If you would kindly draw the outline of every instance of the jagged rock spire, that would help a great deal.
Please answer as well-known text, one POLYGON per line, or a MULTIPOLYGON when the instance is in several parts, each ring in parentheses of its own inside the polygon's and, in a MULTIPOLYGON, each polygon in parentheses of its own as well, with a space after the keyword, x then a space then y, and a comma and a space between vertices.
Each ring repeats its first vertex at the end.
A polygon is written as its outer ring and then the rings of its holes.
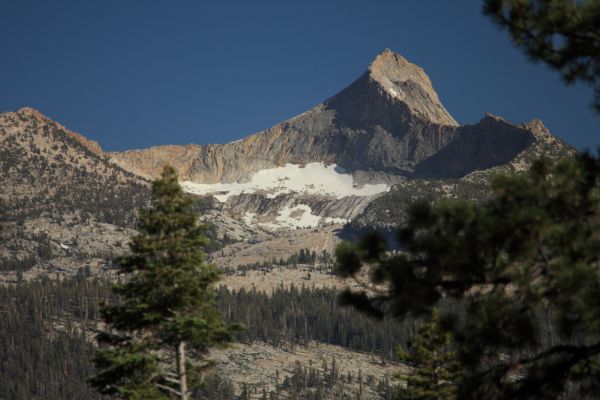
POLYGON ((401 55, 387 49, 374 59, 369 68, 370 77, 379 84, 392 97, 405 103, 413 113, 426 120, 440 125, 459 126, 442 104, 429 78, 422 68, 408 61, 401 55))

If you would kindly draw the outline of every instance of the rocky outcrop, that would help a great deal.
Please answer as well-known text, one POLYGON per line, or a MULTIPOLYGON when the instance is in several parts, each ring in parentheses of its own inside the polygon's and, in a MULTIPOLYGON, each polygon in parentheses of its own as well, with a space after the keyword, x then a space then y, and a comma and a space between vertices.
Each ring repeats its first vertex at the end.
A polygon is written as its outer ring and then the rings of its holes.
POLYGON ((440 102, 427 76, 420 67, 410 63, 397 54, 387 50, 375 59, 365 74, 337 95, 296 117, 236 142, 219 145, 160 146, 147 149, 110 154, 112 158, 124 168, 148 177, 156 176, 164 163, 169 162, 177 168, 184 180, 207 183, 237 181, 256 171, 289 163, 302 164, 312 162, 334 163, 352 171, 380 171, 401 175, 410 174, 418 163, 434 154, 452 140, 456 133, 457 124, 440 102))
POLYGON ((315 162, 334 163, 361 177, 361 181, 390 182, 400 177, 411 178, 454 178, 508 163, 542 137, 530 127, 514 125, 497 117, 487 116, 477 124, 460 127, 441 103, 428 77, 423 70, 392 51, 386 50, 377 56, 363 75, 341 92, 306 112, 266 130, 232 143, 203 145, 163 146, 110 154, 113 160, 125 169, 149 178, 157 176, 165 163, 172 164, 179 172, 183 180, 199 183, 243 181, 259 170, 281 166, 287 163, 300 164, 315 162))
POLYGON ((193 166, 202 146, 191 144, 189 145, 172 145, 158 146, 143 150, 131 150, 118 153, 108 153, 112 160, 124 169, 144 178, 151 179, 156 178, 167 164, 175 167, 182 179, 187 179, 191 174, 193 166))
POLYGON ((429 78, 422 68, 409 62, 405 58, 387 49, 376 58, 369 67, 369 77, 393 97, 407 105, 411 112, 422 119, 439 125, 458 126, 458 124, 441 103, 435 91, 429 78))
POLYGON ((365 196, 348 196, 338 199, 331 197, 293 193, 289 193, 271 198, 265 196, 261 194, 244 194, 230 197, 223 205, 220 209, 231 215, 235 215, 242 216, 246 213, 250 213, 263 216, 277 217, 279 212, 285 208, 292 208, 304 205, 308 206, 311 210, 312 214, 321 218, 325 221, 327 218, 336 219, 350 220, 362 212, 370 202, 379 195, 365 196))
POLYGON ((86 148, 93 153, 99 156, 103 156, 104 154, 99 144, 95 141, 91 140, 80 134, 76 132, 69 130, 59 123, 51 120, 38 111, 32 108, 28 107, 24 107, 17 112, 25 116, 32 118, 41 123, 47 123, 55 125, 59 129, 75 140, 86 148))
POLYGON ((464 126, 458 129, 456 136, 447 146, 418 165, 411 177, 416 178, 459 178, 477 170, 485 170, 500 165, 508 164, 522 151, 532 145, 536 138, 532 133, 522 127, 516 126, 501 118, 488 114, 477 124, 464 126))
MULTIPOLYGON (((104 154, 98 144, 52 121, 30 108, 21 109, 13 119, 26 119, 30 124, 44 126, 69 138, 116 171, 128 171, 136 176, 151 179, 158 176, 166 164, 174 165, 185 184, 208 184, 252 181, 267 170, 292 164, 306 166, 316 163, 328 168, 333 164, 352 176, 350 187, 360 187, 365 184, 381 183, 387 188, 414 180, 474 178, 480 171, 503 167, 513 170, 523 170, 536 157, 543 154, 558 156, 569 154, 570 148, 551 134, 538 119, 523 125, 516 125, 489 113, 477 124, 459 126, 441 103, 428 77, 423 70, 392 51, 386 50, 375 58, 365 73, 341 92, 301 114, 268 129, 227 144, 199 144, 159 146, 146 149, 104 154)), ((300 174, 281 177, 281 184, 286 194, 274 196, 271 192, 238 192, 218 207, 230 215, 260 219, 265 224, 309 221, 312 225, 355 218, 378 195, 347 193, 332 196, 303 192, 289 182, 292 177, 305 181, 309 178, 306 171, 300 174)))

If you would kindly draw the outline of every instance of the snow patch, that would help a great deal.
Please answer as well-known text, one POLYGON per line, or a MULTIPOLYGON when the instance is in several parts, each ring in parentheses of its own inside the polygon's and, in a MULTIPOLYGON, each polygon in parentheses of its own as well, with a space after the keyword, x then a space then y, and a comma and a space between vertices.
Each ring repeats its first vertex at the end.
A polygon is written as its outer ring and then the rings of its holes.
POLYGON ((348 220, 343 218, 326 217, 325 219, 324 217, 324 222, 327 224, 344 224, 349 221, 348 220))
POLYGON ((257 225, 264 229, 269 231, 286 230, 298 228, 311 228, 326 224, 342 224, 347 222, 347 219, 329 217, 323 218, 312 213, 310 206, 303 204, 299 204, 292 207, 287 205, 280 210, 275 218, 273 222, 256 222, 256 213, 246 212, 243 218, 244 222, 248 225, 257 225))
POLYGON ((300 204, 293 207, 286 206, 279 211, 279 215, 276 217, 277 225, 289 228, 294 228, 313 227, 318 226, 321 219, 319 216, 312 214, 312 210, 308 205, 300 204))
POLYGON ((243 217, 243 220, 245 224, 250 226, 253 224, 256 213, 246 212, 243 217))
POLYGON ((309 163, 304 166, 293 164, 287 164, 282 167, 267 169, 256 172, 249 182, 244 182, 205 184, 186 181, 181 183, 183 190, 189 193, 201 195, 211 195, 221 202, 226 202, 229 197, 246 193, 264 192, 268 198, 274 198, 279 195, 293 192, 329 196, 339 199, 348 196, 369 196, 389 191, 389 186, 385 184, 366 184, 361 187, 355 185, 352 175, 347 173, 341 168, 334 164, 328 165, 321 163, 309 163))

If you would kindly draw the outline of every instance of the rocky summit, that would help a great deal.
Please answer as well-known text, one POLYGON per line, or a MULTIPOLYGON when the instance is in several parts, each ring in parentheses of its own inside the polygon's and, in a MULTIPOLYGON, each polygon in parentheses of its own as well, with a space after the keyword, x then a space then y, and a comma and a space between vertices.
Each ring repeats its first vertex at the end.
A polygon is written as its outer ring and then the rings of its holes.
POLYGON ((460 177, 477 170, 482 170, 508 163, 537 140, 526 128, 486 117, 480 123, 461 127, 443 106, 426 73, 400 55, 386 49, 375 58, 365 73, 341 92, 301 114, 265 130, 231 143, 221 144, 174 146, 161 146, 110 154, 111 158, 122 167, 141 176, 156 177, 165 163, 174 165, 184 180, 199 183, 233 182, 248 179, 257 171, 292 164, 302 165, 314 162, 337 165, 353 173, 369 173, 371 179, 380 181, 394 177, 460 177))
POLYGON ((387 50, 376 58, 362 76, 341 92, 298 116, 238 141, 221 145, 160 146, 149 149, 112 153, 111 157, 124 168, 144 176, 153 177, 158 174, 163 164, 169 162, 175 165, 184 179, 199 183, 231 182, 247 178, 254 172, 287 164, 304 164, 314 162, 332 163, 352 171, 376 171, 400 175, 409 175, 418 163, 429 157, 453 139, 458 125, 442 105, 425 72, 399 55, 387 50))
MULTIPOLYGON (((1 176, 5 189, 0 197, 4 210, 5 262, 7 270, 30 250, 52 248, 66 260, 69 255, 100 260, 102 255, 117 251, 127 229, 134 227, 135 209, 146 202, 148 180, 157 177, 164 165, 169 164, 177 169, 185 190, 196 197, 206 219, 215 224, 214 239, 223 243, 244 242, 246 247, 221 252, 223 263, 237 264, 235 254, 246 261, 259 260, 256 252, 284 256, 291 249, 299 250, 305 245, 319 251, 332 249, 336 240, 302 238, 304 244, 283 236, 292 230, 320 228, 319 236, 353 222, 362 225, 396 225, 402 222, 404 206, 417 198, 466 197, 476 199, 485 196, 489 171, 501 170, 516 171, 524 169, 538 155, 558 157, 573 153, 572 149, 554 136, 537 120, 519 126, 492 114, 486 115, 476 124, 460 126, 443 105, 423 69, 390 50, 385 50, 375 58, 359 78, 337 94, 299 115, 265 130, 231 143, 213 144, 168 145, 121 152, 104 152, 98 144, 28 108, 0 115, 1 176), (72 245, 79 231, 91 233, 95 228, 103 242, 72 245)), ((47 251, 41 251, 45 256, 28 260, 31 265, 48 268, 47 251)))
POLYGON ((373 199, 386 194, 392 186, 416 179, 460 179, 476 172, 513 164, 518 168, 523 161, 541 153, 560 155, 570 148, 551 135, 538 120, 534 125, 516 125, 491 114, 484 116, 477 124, 460 126, 444 107, 424 70, 391 50, 385 50, 374 59, 365 73, 339 93, 301 114, 265 130, 231 143, 202 145, 162 146, 109 154, 110 158, 123 169, 147 178, 155 178, 165 164, 172 164, 177 169, 188 191, 200 195, 214 195, 220 207, 240 220, 271 229, 279 227, 307 227, 329 222, 347 222, 357 217, 373 199), (322 190, 311 183, 326 181, 329 189, 322 190), (356 185, 366 185, 363 191, 347 190, 356 185), (310 166, 300 171, 298 167, 310 166))

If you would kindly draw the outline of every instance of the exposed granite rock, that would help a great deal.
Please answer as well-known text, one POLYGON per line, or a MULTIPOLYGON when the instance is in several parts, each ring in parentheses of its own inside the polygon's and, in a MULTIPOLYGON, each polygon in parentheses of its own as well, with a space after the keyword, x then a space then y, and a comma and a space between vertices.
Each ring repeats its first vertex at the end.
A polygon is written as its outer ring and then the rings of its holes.
POLYGON ((433 88, 431 81, 422 68, 409 62, 405 58, 387 49, 376 57, 369 68, 370 77, 381 85, 383 89, 394 97, 407 104, 412 113, 427 121, 441 125, 458 126, 458 124, 443 106, 433 88))
POLYGON ((535 142, 541 140, 552 140, 553 136, 539 127, 540 121, 527 126, 518 126, 489 114, 477 124, 460 127, 441 103, 429 79, 423 70, 392 51, 386 50, 377 56, 363 75, 341 92, 306 112, 266 130, 231 143, 221 144, 174 146, 161 146, 110 154, 111 158, 123 168, 148 178, 156 177, 167 162, 179 171, 181 179, 199 183, 243 181, 259 170, 281 166, 287 163, 302 164, 313 162, 334 163, 353 173, 362 182, 393 182, 401 178, 457 178, 473 172, 507 164, 535 142))
POLYGON ((512 124, 501 118, 488 114, 477 124, 464 126, 458 129, 455 139, 444 148, 418 165, 413 175, 414 178, 459 178, 477 170, 484 170, 511 162, 519 153, 530 146, 536 139, 530 131, 512 124))
POLYGON ((452 140, 456 133, 456 123, 441 104, 428 78, 421 68, 407 61, 402 57, 387 50, 375 59, 366 73, 340 93, 306 112, 273 127, 235 142, 219 145, 160 146, 147 149, 109 154, 123 168, 148 177, 156 176, 166 161, 175 166, 184 180, 207 183, 237 181, 256 171, 290 163, 301 164, 318 161, 337 164, 352 171, 381 171, 398 175, 410 174, 419 162, 434 154, 452 140))
POLYGON ((294 207, 300 205, 307 205, 311 210, 312 214, 324 218, 337 218, 346 220, 350 220, 363 211, 367 205, 380 195, 364 196, 348 196, 338 199, 325 196, 290 193, 280 195, 273 198, 269 198, 261 194, 254 193, 252 194, 244 194, 230 197, 221 208, 224 211, 231 215, 235 215, 242 216, 246 213, 251 213, 263 216, 269 216, 274 217, 285 207, 294 207))
POLYGON ((98 146, 30 108, 12 112, 0 113, 0 180, 2 187, 0 194, 0 283, 14 280, 17 270, 24 271, 27 279, 51 272, 74 274, 86 265, 96 272, 116 255, 122 254, 136 224, 138 209, 147 204, 150 194, 148 182, 120 168, 105 157, 98 146))

